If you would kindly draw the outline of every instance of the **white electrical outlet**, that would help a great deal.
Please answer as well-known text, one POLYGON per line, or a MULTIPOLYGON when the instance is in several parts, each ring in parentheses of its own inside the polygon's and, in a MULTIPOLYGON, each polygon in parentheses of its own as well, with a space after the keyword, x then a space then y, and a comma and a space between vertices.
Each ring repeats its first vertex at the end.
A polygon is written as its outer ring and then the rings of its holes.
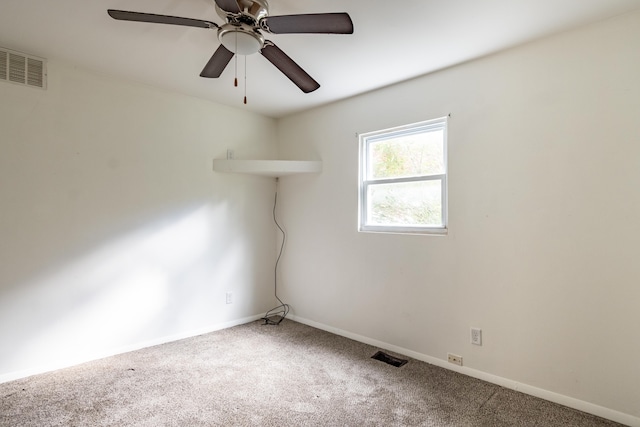
POLYGON ((472 344, 481 346, 482 344, 482 330, 479 328, 471 328, 471 342, 472 344))
POLYGON ((462 360, 462 356, 459 356, 454 354, 448 353, 448 362, 451 363, 461 366, 463 365, 462 360))
POLYGON ((230 149, 227 149, 227 160, 233 160, 235 155, 234 150, 230 149))
POLYGON ((226 304, 231 304, 233 301, 233 294, 231 292, 227 292, 226 295, 226 304))

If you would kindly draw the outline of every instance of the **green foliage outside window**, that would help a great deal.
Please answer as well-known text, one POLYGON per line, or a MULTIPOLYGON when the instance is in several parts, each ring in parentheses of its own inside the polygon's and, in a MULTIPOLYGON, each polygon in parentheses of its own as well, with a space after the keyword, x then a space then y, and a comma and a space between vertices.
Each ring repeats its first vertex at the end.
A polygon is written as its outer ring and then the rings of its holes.
POLYGON ((418 225, 423 226, 427 225, 436 226, 440 225, 442 220, 441 185, 441 180, 405 183, 401 184, 383 184, 370 187, 368 200, 371 204, 370 212, 370 224, 387 225, 418 225))
MULTIPOLYGON (((368 199, 370 204, 369 215, 369 224, 388 225, 427 225, 440 226, 442 221, 442 207, 441 180, 426 181, 391 184, 382 184, 369 187, 368 199)), ((402 178, 439 174, 444 173, 444 155, 443 130, 414 134, 370 143, 370 179, 402 178)))
POLYGON ((376 179, 393 178, 428 175, 444 173, 443 131, 433 131, 384 140, 370 144, 371 155, 370 156, 371 162, 370 179, 376 179))

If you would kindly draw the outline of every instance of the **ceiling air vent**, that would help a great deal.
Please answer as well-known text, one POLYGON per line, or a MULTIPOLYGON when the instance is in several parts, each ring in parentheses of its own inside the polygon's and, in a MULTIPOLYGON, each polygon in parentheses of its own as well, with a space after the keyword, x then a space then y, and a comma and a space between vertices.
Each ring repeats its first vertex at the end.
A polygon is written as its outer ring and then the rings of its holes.
POLYGON ((0 48, 0 81, 6 81, 23 85, 46 89, 46 60, 33 56, 3 48, 0 48))

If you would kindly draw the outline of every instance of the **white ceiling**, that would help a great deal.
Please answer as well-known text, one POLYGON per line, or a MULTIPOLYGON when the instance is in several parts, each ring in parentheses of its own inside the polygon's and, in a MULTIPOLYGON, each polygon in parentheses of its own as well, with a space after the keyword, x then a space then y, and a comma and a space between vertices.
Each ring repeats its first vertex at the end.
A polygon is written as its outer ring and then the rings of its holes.
POLYGON ((335 12, 348 12, 354 22, 354 35, 266 35, 322 85, 319 90, 305 95, 260 54, 247 57, 247 105, 242 105, 244 56, 238 60, 240 87, 233 88, 234 68, 233 60, 219 79, 204 79, 198 75, 218 45, 215 31, 197 28, 112 20, 106 13, 108 8, 189 17, 223 23, 216 13, 211 0, 0 0, 0 46, 51 59, 60 59, 87 68, 274 117, 278 117, 392 84, 555 33, 640 8, 640 0, 408 0, 396 1, 370 0, 270 0, 270 15, 335 12))

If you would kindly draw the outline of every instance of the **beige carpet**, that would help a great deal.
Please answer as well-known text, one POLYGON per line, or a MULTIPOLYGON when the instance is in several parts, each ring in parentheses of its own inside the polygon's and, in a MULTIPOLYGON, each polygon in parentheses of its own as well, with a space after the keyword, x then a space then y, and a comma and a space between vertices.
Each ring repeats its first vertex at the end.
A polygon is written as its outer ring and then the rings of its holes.
POLYGON ((613 426, 618 424, 411 359, 399 369, 370 357, 379 349, 285 319, 279 326, 266 326, 256 322, 180 341, 108 358, 66 369, 0 385, 0 426, 340 426, 613 426))

